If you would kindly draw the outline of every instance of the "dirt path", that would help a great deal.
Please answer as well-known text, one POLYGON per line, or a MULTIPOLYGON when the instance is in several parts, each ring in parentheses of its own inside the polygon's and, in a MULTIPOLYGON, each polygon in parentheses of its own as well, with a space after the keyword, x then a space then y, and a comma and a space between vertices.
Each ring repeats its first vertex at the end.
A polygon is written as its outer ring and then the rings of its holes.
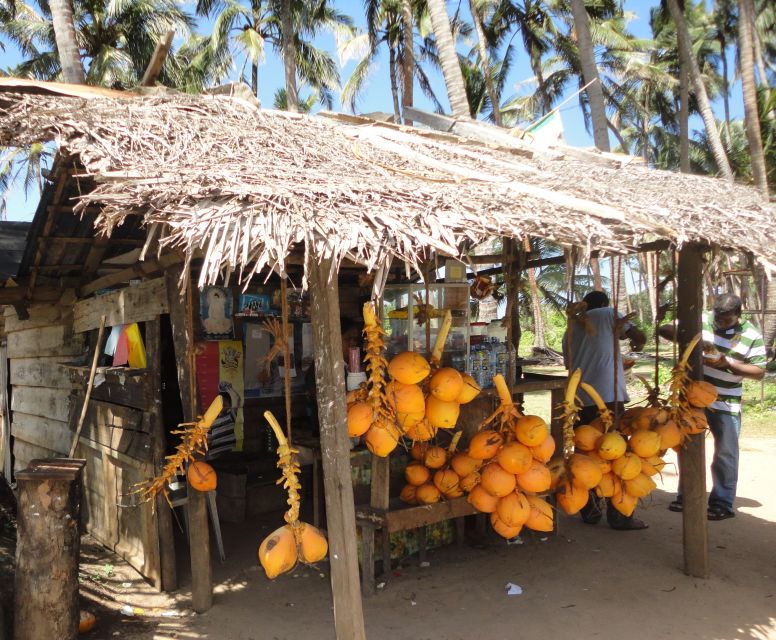
MULTIPOLYGON (((495 640, 538 636, 556 639, 643 637, 681 639, 776 638, 776 495, 772 489, 776 480, 776 438, 744 438, 742 448, 739 510, 736 519, 709 523, 709 549, 712 577, 704 581, 683 575, 681 516, 665 509, 676 487, 676 472, 667 469, 662 486, 638 513, 652 525, 646 532, 614 532, 603 524, 586 526, 577 518, 562 518, 559 536, 525 535, 521 545, 500 544, 486 548, 446 548, 429 554, 430 567, 419 569, 415 557, 404 562, 375 597, 363 601, 369 640, 469 640, 483 636, 495 640), (522 595, 507 596, 504 586, 510 581, 523 589, 522 595)), ((215 565, 216 590, 214 608, 200 617, 187 612, 188 594, 185 589, 173 597, 156 594, 112 556, 87 544, 82 571, 82 594, 92 608, 99 599, 98 626, 88 637, 103 639, 118 637, 134 640, 194 639, 253 640, 323 640, 334 638, 328 568, 324 563, 319 570, 305 567, 270 583, 257 565, 254 551, 265 531, 258 530, 246 537, 246 527, 225 527, 228 562, 215 565), (126 615, 127 608, 139 607, 135 615, 126 615)))

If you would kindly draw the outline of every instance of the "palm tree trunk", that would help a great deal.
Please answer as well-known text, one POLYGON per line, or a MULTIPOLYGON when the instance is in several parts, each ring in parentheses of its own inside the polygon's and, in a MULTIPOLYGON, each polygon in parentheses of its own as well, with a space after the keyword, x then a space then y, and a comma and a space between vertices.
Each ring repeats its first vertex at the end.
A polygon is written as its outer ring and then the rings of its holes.
MULTIPOLYGON (((532 311, 534 323, 534 347, 538 349, 546 349, 545 331, 542 313, 541 312, 540 297, 535 268, 529 268, 527 272, 529 283, 529 288, 531 297, 532 311)), ((531 249, 529 237, 523 238, 523 247, 526 253, 530 253, 531 249)))
POLYGON ((597 148, 603 151, 610 151, 603 90, 595 60, 594 51, 588 16, 585 6, 584 0, 571 0, 571 6, 577 37, 577 42, 580 58, 584 84, 592 83, 586 88, 590 106, 594 141, 597 148))
POLYGON ((252 63, 251 68, 251 87, 253 94, 258 98, 258 63, 252 63))
POLYGON ((689 32, 683 13, 676 0, 667 0, 668 6, 676 27, 681 62, 688 68, 690 77, 710 144, 719 170, 725 179, 731 182, 733 181, 733 174, 722 144, 708 97, 697 61, 692 52, 691 43, 689 32))
POLYGON ((500 127, 502 123, 500 108, 500 100, 495 87, 490 69, 489 57, 487 49, 487 44, 481 16, 476 6, 476 0, 470 0, 470 10, 477 34, 479 51, 483 76, 485 83, 487 92, 491 102, 493 116, 495 124, 500 127))
POLYGON ((730 122, 730 118, 729 95, 730 91, 729 86, 729 73, 726 55, 726 39, 723 33, 720 32, 718 38, 720 46, 722 66, 722 74, 723 86, 722 90, 723 94, 723 102, 726 128, 729 136, 730 122))
MULTIPOLYGON (((414 100, 414 69, 415 65, 414 56, 414 25, 412 13, 412 8, 410 0, 402 0, 401 4, 403 35, 402 93, 402 107, 412 107, 414 100)), ((404 124, 411 125, 412 121, 407 118, 405 113, 403 118, 404 124)))
POLYGON ((689 86, 687 65, 683 63, 680 58, 679 85, 680 91, 679 122, 680 162, 680 171, 686 173, 690 173, 689 148, 689 86))
POLYGON ((294 112, 298 112, 298 98, 296 80, 296 65, 294 41, 295 37, 293 26, 293 17, 291 5, 291 0, 281 0, 281 9, 282 48, 285 77, 285 82, 287 98, 287 110, 294 112))
POLYGON ((649 119, 647 115, 643 115, 642 118, 641 129, 642 127, 642 155, 645 163, 649 163, 649 119))
POLYGON ((594 287, 595 291, 603 291, 602 281, 600 267, 599 259, 596 257, 590 257, 590 264, 593 275, 594 287))
MULTIPOLYGON (((754 272, 756 285, 761 289, 761 309, 765 309, 773 312, 776 308, 776 280, 772 276, 769 280, 766 276, 763 268, 758 266, 754 272)), ((776 348, 776 313, 761 314, 761 321, 762 325, 761 330, 766 348, 769 350, 769 356, 774 358, 774 353, 773 349, 776 348)))
POLYGON ((401 121, 401 114, 397 79, 398 73, 397 69, 398 65, 395 46, 393 44, 389 44, 389 72, 394 111, 394 118, 397 123, 401 121))
POLYGON ((739 10, 739 54, 745 115, 745 124, 751 160, 752 172, 756 186, 767 202, 768 196, 768 189, 766 169, 761 135, 755 82, 753 36, 754 15, 753 0, 738 0, 739 10))
POLYGON ((758 71, 759 81, 759 87, 768 88, 768 81, 766 72, 766 68, 763 55, 761 39, 756 29, 753 27, 752 31, 754 55, 758 71))
POLYGON ((614 296, 616 299, 616 308, 620 313, 625 314, 629 313, 631 309, 630 302, 627 291, 627 287, 625 279, 626 271, 626 261, 625 256, 613 256, 611 259, 611 271, 613 280, 612 284, 614 296))
POLYGON ((470 118, 470 108, 467 99, 463 77, 450 26, 450 22, 446 7, 445 0, 428 0, 428 9, 439 52, 439 56, 444 78, 452 113, 455 118, 470 118))
POLYGON ((647 291, 651 314, 650 317, 654 323, 657 313, 660 302, 659 299, 659 293, 655 281, 655 263, 652 258, 652 254, 645 254, 646 270, 646 289, 647 291))
POLYGON ((50 7, 55 38, 64 80, 68 83, 79 84, 86 84, 85 76, 76 37, 76 32, 73 19, 72 6, 70 0, 50 0, 50 7))
MULTIPOLYGON (((639 266, 639 273, 640 291, 643 290, 646 300, 646 304, 639 306, 643 309, 645 308, 650 313, 648 317, 650 320, 654 318, 656 308, 653 302, 653 284, 654 280, 650 278, 650 272, 651 256, 648 252, 644 254, 638 254, 637 258, 639 266)), ((642 322, 645 322, 645 314, 641 313, 642 322)), ((641 294, 639 298, 641 301, 641 294)))

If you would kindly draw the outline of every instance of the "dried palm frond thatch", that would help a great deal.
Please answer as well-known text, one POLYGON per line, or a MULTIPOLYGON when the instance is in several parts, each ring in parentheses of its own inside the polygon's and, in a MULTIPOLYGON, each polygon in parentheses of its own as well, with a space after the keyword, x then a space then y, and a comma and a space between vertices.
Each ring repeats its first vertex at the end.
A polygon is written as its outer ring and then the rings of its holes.
POLYGON ((230 97, 177 95, 125 98, 84 98, 6 93, 0 97, 0 145, 54 139, 62 153, 77 156, 98 187, 82 196, 82 203, 102 206, 96 227, 107 234, 129 214, 142 214, 146 225, 161 223, 160 246, 182 249, 190 257, 198 250, 204 256, 199 285, 234 275, 242 282, 268 267, 281 270, 293 246, 303 244, 321 258, 353 259, 373 270, 395 257, 417 267, 429 249, 458 257, 464 247, 497 236, 538 236, 563 245, 627 254, 643 243, 664 238, 677 244, 696 240, 749 251, 769 270, 776 270, 776 208, 762 202, 755 190, 714 179, 654 170, 625 163, 589 163, 560 154, 526 153, 398 126, 359 125, 332 119, 263 110, 230 97))

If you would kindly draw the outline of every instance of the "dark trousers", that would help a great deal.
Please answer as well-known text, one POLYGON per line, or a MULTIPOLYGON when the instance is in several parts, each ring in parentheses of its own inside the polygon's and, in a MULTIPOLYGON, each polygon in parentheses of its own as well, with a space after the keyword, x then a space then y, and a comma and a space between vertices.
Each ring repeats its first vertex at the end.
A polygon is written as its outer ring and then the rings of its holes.
MULTIPOLYGON (((614 528, 621 528, 628 525, 634 516, 626 516, 620 513, 611 503, 611 499, 606 499, 606 515, 608 524, 614 528)), ((595 492, 591 490, 587 505, 580 512, 584 520, 591 522, 596 520, 596 511, 600 510, 595 492)), ((587 424, 597 417, 599 412, 596 406, 590 405, 582 408, 578 415, 580 419, 577 425, 582 425, 587 424)), ((617 403, 607 403, 607 407, 614 413, 616 409, 620 414, 624 411, 624 402, 617 403)))

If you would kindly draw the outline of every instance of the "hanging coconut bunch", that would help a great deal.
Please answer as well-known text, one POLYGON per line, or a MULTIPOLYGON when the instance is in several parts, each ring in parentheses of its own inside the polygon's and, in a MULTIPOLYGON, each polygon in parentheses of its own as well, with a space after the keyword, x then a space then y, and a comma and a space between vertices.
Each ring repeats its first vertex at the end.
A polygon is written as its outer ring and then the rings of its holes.
POLYGON ((669 400, 671 418, 677 425, 682 433, 682 444, 688 436, 702 433, 708 428, 708 424, 704 409, 711 406, 716 400, 718 395, 715 386, 705 381, 691 379, 689 375, 690 371, 689 358, 702 337, 700 333, 689 342, 679 361, 673 369, 670 383, 669 400))
POLYGON ((417 352, 402 352, 387 362, 384 356, 384 331, 377 320, 372 302, 365 304, 363 310, 365 324, 367 384, 348 395, 348 430, 351 437, 364 436, 367 447, 376 455, 384 457, 394 451, 402 435, 414 443, 432 441, 440 429, 454 429, 460 413, 460 405, 471 402, 481 390, 472 377, 449 367, 440 367, 442 350, 453 319, 447 310, 429 361, 417 352))
POLYGON ((638 412, 631 411, 631 420, 624 433, 615 428, 613 417, 602 398, 592 386, 579 382, 582 372, 577 370, 571 376, 564 406, 564 443, 573 437, 573 448, 570 454, 568 446, 564 446, 565 462, 559 474, 559 480, 555 490, 559 506, 570 516, 578 512, 587 504, 591 488, 600 497, 609 498, 613 507, 626 516, 632 515, 638 501, 651 493, 657 487, 652 477, 661 471, 665 463, 661 457, 664 451, 660 428, 668 424, 669 413, 660 406, 648 407, 656 411, 645 412, 647 407, 638 412), (573 426, 580 406, 576 393, 577 385, 592 398, 600 415, 588 425, 573 426))
POLYGON ((489 513, 492 526, 502 537, 511 538, 519 534, 523 526, 539 531, 551 531, 553 527, 553 516, 551 507, 540 495, 550 490, 552 479, 547 463, 552 456, 555 446, 547 425, 540 417, 523 415, 514 404, 503 376, 497 374, 493 379, 500 401, 499 408, 481 424, 477 433, 471 438, 467 451, 456 455, 451 462, 451 466, 461 478, 459 487, 468 493, 467 500, 480 512, 489 513))
POLYGON ((297 451, 291 447, 283 431, 272 413, 268 411, 264 414, 278 441, 277 455, 278 461, 277 465, 283 473, 277 483, 283 485, 287 492, 289 509, 284 515, 285 524, 271 533, 261 542, 258 552, 258 558, 268 578, 273 579, 279 575, 293 569, 297 562, 312 564, 325 558, 328 551, 328 543, 323 533, 315 527, 299 520, 300 497, 299 492, 301 488, 298 478, 300 468, 296 457, 297 451))
POLYGON ((431 504, 442 500, 460 497, 464 494, 460 484, 461 477, 452 466, 452 460, 457 456, 456 449, 462 433, 457 431, 447 449, 428 442, 416 442, 410 452, 411 460, 405 469, 405 479, 407 483, 400 493, 400 497, 403 502, 414 505, 419 504, 431 504))

